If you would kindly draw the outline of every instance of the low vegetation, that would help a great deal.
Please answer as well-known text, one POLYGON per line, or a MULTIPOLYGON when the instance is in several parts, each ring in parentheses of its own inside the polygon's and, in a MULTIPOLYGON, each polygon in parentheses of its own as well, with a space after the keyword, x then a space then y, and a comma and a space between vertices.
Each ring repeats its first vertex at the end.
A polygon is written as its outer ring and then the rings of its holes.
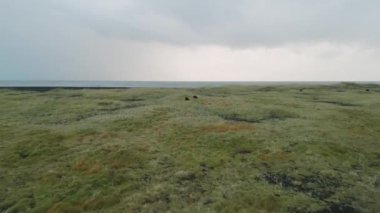
POLYGON ((379 212, 380 206, 380 86, 345 83, 334 85, 316 86, 308 85, 260 86, 230 86, 214 88, 180 89, 59 89, 34 90, 0 89, 0 212, 221 212, 307 212, 312 213, 337 212, 379 212))

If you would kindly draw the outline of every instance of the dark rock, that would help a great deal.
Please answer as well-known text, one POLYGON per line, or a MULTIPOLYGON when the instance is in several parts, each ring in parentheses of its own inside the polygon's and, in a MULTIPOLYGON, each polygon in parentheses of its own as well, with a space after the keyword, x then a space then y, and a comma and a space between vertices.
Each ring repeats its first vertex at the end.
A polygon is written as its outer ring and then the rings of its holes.
POLYGON ((194 95, 193 97, 194 99, 198 99, 198 96, 194 95))
POLYGON ((185 97, 185 101, 189 101, 190 99, 187 97, 185 97))
POLYGON ((367 92, 371 91, 369 90, 371 89, 366 89, 367 92))

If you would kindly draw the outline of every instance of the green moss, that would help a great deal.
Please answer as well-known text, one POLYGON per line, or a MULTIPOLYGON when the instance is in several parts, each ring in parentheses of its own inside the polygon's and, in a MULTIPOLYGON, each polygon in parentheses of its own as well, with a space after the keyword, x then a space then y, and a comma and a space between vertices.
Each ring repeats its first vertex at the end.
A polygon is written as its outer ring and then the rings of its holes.
POLYGON ((380 87, 375 85, 343 84, 320 86, 295 85, 262 87, 250 86, 230 86, 215 88, 185 89, 154 89, 74 90, 56 89, 44 91, 12 90, 0 89, 0 212, 124 212, 176 211, 191 212, 321 212, 340 208, 347 211, 373 212, 379 209, 380 189, 379 185, 380 153, 378 146, 380 135, 380 87), (184 100, 185 96, 197 95, 198 99, 184 100))

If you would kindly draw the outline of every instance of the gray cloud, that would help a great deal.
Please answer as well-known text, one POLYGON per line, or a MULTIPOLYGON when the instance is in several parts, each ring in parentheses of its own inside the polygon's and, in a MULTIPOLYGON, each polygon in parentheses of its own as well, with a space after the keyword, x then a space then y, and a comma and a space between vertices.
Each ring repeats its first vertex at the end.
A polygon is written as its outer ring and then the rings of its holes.
POLYGON ((14 79, 29 80, 221 80, 375 80, 380 78, 380 73, 376 71, 380 67, 379 60, 380 16, 377 11, 380 6, 380 2, 372 0, 361 1, 357 0, 278 0, 238 0, 234 1, 218 0, 97 0, 0 0, 0 80, 14 79))
POLYGON ((275 45, 293 42, 326 41, 345 42, 377 42, 380 37, 380 29, 377 25, 380 20, 378 12, 380 2, 373 0, 360 1, 356 0, 286 0, 278 1, 270 0, 239 0, 235 1, 221 0, 202 0, 188 1, 166 0, 133 0, 125 1, 115 0, 103 1, 95 0, 73 1, 73 0, 55 2, 65 6, 64 13, 69 14, 74 21, 80 21, 83 25, 105 36, 112 36, 130 39, 185 44, 216 44, 232 46, 261 45, 275 45))
POLYGON ((317 41, 379 43, 380 29, 378 25, 380 18, 378 11, 380 7, 380 1, 372 0, 361 1, 357 0, 284 0, 280 1, 268 0, 195 0, 189 1, 167 0, 38 0, 31 1, 12 0, 2 0, 0 4, 0 33, 6 34, 22 28, 29 33, 33 30, 48 33, 61 23, 57 19, 67 25, 71 25, 96 32, 101 36, 132 40, 162 42, 172 44, 208 44, 245 47, 249 45, 255 45, 270 46, 291 43, 317 41))

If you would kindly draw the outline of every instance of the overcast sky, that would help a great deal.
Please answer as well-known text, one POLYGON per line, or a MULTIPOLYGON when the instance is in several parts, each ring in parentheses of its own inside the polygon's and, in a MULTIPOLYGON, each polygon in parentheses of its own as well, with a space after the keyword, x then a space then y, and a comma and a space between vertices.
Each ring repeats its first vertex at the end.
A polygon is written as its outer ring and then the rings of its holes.
POLYGON ((275 81, 279 80, 290 81, 380 81, 380 1, 374 0, 181 0, 0 0, 0 80, 171 80, 194 81, 275 81))

